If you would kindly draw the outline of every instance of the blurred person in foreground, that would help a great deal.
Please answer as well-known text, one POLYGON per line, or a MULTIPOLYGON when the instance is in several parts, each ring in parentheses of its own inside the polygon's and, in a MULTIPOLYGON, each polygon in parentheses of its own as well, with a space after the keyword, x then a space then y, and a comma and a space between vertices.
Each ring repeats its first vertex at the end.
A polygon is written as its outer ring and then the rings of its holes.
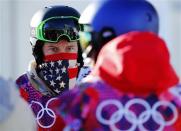
POLYGON ((35 131, 36 129, 36 124, 33 113, 26 102, 20 97, 18 90, 15 86, 12 81, 3 79, 4 78, 0 77, 0 91, 1 89, 0 96, 0 130, 3 131, 35 131))
POLYGON ((80 32, 80 37, 81 45, 84 50, 84 52, 95 64, 91 73, 78 87, 68 92, 63 93, 55 103, 55 112, 60 113, 65 124, 64 130, 108 131, 106 130, 115 131, 121 130, 138 131, 150 130, 169 131, 177 131, 181 130, 181 95, 180 97, 181 88, 178 84, 179 80, 170 62, 170 56, 166 44, 163 39, 158 36, 159 26, 158 28, 159 19, 156 10, 148 1, 142 0, 106 0, 101 2, 96 2, 87 7, 79 19, 79 23, 84 25, 84 32, 80 32))

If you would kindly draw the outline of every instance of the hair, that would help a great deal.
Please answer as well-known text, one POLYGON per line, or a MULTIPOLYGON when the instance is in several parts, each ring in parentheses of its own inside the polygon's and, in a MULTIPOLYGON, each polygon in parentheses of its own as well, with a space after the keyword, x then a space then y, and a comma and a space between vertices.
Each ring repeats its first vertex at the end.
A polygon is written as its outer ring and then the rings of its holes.
POLYGON ((37 40, 35 45, 34 45, 32 49, 33 55, 35 58, 37 65, 39 65, 43 63, 43 56, 44 58, 43 50, 44 42, 40 40, 37 40))

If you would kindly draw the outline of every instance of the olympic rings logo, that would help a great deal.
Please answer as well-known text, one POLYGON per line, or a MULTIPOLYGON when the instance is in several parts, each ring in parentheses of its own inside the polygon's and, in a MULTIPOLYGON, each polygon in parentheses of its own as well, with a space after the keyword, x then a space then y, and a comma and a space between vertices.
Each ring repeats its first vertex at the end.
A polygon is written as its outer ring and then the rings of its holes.
POLYGON ((39 126, 43 128, 49 128, 53 126, 56 120, 56 116, 53 110, 49 108, 48 107, 49 103, 54 100, 58 98, 53 98, 49 100, 48 100, 45 106, 45 108, 40 102, 36 101, 32 101, 30 105, 31 108, 32 104, 38 104, 41 108, 42 109, 38 111, 36 118, 36 120, 39 126), (43 117, 46 112, 51 118, 53 118, 52 124, 51 122, 49 125, 43 125, 40 123, 40 119, 42 119, 42 117, 43 117))
POLYGON ((145 100, 137 98, 136 98, 127 102, 125 106, 122 105, 122 103, 120 103, 120 101, 113 99, 106 100, 100 103, 97 108, 96 111, 96 116, 99 122, 110 127, 111 130, 116 131, 124 131, 119 129, 118 129, 115 124, 120 121, 124 116, 126 120, 131 123, 131 124, 130 128, 125 131, 135 131, 137 127, 142 131, 146 131, 150 129, 146 129, 143 124, 146 123, 152 116, 152 118, 159 126, 157 130, 157 131, 161 131, 163 130, 165 126, 169 126, 173 124, 177 120, 178 116, 178 113, 176 107, 171 103, 167 101, 159 101, 154 104, 152 108, 145 100), (173 113, 173 116, 171 120, 167 121, 165 120, 163 116, 158 110, 159 106, 160 108, 162 106, 166 106, 170 108, 173 113), (103 118, 102 113, 103 109, 107 106, 107 107, 111 105, 116 106, 118 110, 113 113, 110 117, 111 118, 107 119, 103 118), (137 104, 142 106, 146 109, 137 116, 131 109, 130 111, 131 106, 137 104))

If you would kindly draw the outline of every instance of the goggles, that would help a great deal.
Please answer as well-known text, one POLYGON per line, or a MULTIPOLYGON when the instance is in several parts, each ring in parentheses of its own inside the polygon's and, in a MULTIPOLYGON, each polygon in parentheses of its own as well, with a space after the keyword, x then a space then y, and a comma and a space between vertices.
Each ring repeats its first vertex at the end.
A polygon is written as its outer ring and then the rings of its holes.
POLYGON ((78 18, 71 16, 64 16, 60 17, 52 17, 45 20, 41 22, 37 28, 36 27, 35 33, 35 37, 40 40, 47 42, 57 43, 62 37, 67 38, 68 38, 69 41, 75 41, 79 40, 79 33, 78 33, 80 29, 80 25, 78 23, 78 18))
POLYGON ((84 31, 79 31, 79 36, 80 38, 79 39, 82 50, 85 50, 90 44, 92 40, 93 34, 93 32, 92 32, 90 27, 86 25, 82 26, 84 27, 84 31))
POLYGON ((79 35, 80 39, 79 39, 82 50, 86 50, 86 49, 90 44, 94 44, 94 48, 101 48, 99 47, 100 45, 98 44, 104 44, 111 40, 112 39, 117 35, 115 34, 113 29, 109 27, 105 27, 99 32, 97 32, 93 31, 93 30, 90 25, 83 25, 83 29, 84 27, 83 31, 79 31, 79 35))
POLYGON ((79 35, 80 39, 79 39, 82 50, 85 50, 89 45, 92 40, 92 37, 90 32, 81 32, 80 30, 79 35))

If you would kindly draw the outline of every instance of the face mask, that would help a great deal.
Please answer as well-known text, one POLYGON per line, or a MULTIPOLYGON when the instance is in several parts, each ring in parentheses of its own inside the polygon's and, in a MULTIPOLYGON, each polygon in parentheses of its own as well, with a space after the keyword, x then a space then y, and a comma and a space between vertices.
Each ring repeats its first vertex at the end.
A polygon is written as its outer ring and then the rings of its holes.
POLYGON ((71 89, 75 86, 77 74, 78 73, 77 60, 77 54, 75 53, 61 53, 57 54, 45 56, 44 60, 45 62, 40 65, 39 64, 40 71, 40 75, 45 83, 47 84, 52 91, 58 94, 62 93, 64 91, 71 89))

